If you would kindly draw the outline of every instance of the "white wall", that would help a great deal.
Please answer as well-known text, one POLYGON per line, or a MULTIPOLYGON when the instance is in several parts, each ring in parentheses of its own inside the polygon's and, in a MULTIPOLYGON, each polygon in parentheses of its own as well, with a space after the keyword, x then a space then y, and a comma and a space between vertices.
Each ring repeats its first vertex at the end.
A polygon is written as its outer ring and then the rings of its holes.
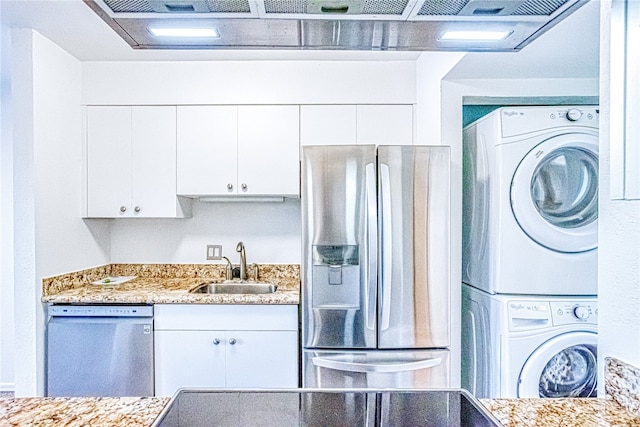
POLYGON ((16 396, 31 396, 42 395, 44 391, 44 353, 45 308, 41 302, 41 278, 109 263, 109 223, 85 221, 81 219, 82 187, 82 153, 80 91, 81 67, 79 62, 47 39, 28 28, 13 31, 13 79, 12 86, 14 117, 20 117, 14 124, 14 174, 15 292, 16 328, 15 363, 16 396))
MULTIPOLYGON (((613 107, 620 111, 620 106, 613 106, 609 103, 611 67, 610 56, 610 2, 602 2, 601 25, 601 101, 600 166, 599 234, 598 290, 599 294, 599 344, 598 363, 603 366, 605 357, 615 357, 640 368, 640 322, 637 317, 640 312, 640 200, 611 200, 610 148, 614 132, 610 125, 610 120, 613 107)), ((600 394, 604 391, 604 374, 600 371, 600 394)))
POLYGON ((112 229, 112 253, 111 262, 116 263, 207 263, 206 258, 206 244, 221 244, 223 248, 223 255, 228 257, 234 265, 239 263, 239 256, 235 250, 237 243, 242 240, 246 248, 247 263, 297 264, 301 263, 301 245, 300 200, 287 198, 285 202, 275 203, 215 203, 193 202, 193 217, 189 219, 138 219, 117 220, 112 229))
MULTIPOLYGON (((338 103, 416 103, 416 67, 413 61, 211 61, 207 62, 89 62, 83 63, 82 102, 87 105, 106 104, 307 104, 338 103)), ((236 263, 235 245, 242 240, 247 248, 248 262, 265 263, 301 263, 300 201, 294 199, 281 203, 208 203, 194 202, 192 219, 179 220, 172 219, 114 220, 111 230, 111 262, 188 263, 204 263, 207 244, 223 244, 223 253, 236 263)))
MULTIPOLYGON (((11 102, 11 70, 10 66, 11 38, 11 33, 9 28, 2 25, 0 29, 0 189, 0 391, 14 391, 14 363, 13 358, 14 336, 13 277, 13 169, 12 164, 13 158, 12 137, 11 102)), ((0 23, 2 11, 0 6, 0 23)))
POLYGON ((264 104, 341 103, 415 103, 415 61, 384 61, 256 61, 160 62, 83 62, 83 90, 82 103, 87 104, 264 104))

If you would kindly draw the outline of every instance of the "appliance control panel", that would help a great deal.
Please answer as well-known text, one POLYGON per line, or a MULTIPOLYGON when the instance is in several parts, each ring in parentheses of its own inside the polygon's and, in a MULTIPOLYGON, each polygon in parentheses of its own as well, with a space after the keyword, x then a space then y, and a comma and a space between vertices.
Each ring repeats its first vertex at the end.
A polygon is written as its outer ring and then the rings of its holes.
POLYGON ((554 326, 557 326, 573 324, 591 324, 596 325, 598 322, 598 314, 597 303, 594 301, 583 302, 579 301, 560 301, 556 302, 551 302, 551 312, 554 326))
POLYGON ((508 303, 507 310, 508 308, 509 328, 510 331, 521 331, 544 328, 551 326, 551 321, 550 306, 548 302, 544 301, 521 301, 513 300, 508 303))
POLYGON ((599 112, 599 108, 592 106, 561 106, 557 107, 518 107, 502 108, 500 114, 502 133, 502 137, 511 137, 566 126, 571 126, 591 128, 598 128, 599 112))
POLYGON ((153 317, 153 306, 149 305, 142 306, 122 305, 50 305, 48 309, 49 316, 66 317, 153 317))

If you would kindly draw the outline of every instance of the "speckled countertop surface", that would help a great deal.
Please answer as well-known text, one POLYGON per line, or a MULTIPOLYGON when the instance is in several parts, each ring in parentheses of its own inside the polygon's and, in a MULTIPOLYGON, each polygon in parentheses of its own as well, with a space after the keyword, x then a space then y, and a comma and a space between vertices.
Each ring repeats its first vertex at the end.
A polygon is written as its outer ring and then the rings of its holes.
MULTIPOLYGON (((48 303, 107 304, 125 303, 132 304, 299 304, 299 265, 259 265, 258 281, 272 283, 278 286, 276 292, 271 294, 242 295, 224 294, 205 294, 189 293, 189 290, 203 283, 219 282, 224 280, 224 267, 219 265, 165 264, 115 264, 43 279, 43 291, 42 302, 48 303), (116 285, 94 285, 92 282, 108 277, 135 276, 135 279, 116 285)), ((256 277, 249 277, 251 281, 256 277)))
POLYGON ((150 426, 170 399, 166 398, 144 397, 123 397, 121 398, 22 398, 12 399, 4 398, 0 399, 0 426, 23 426, 27 427, 54 426, 65 426, 69 427, 92 426, 137 427, 150 426))
POLYGON ((616 402, 610 399, 578 398, 568 398, 566 399, 480 399, 481 403, 506 427, 536 427, 541 426, 550 427, 554 426, 561 427, 581 427, 594 426, 602 427, 625 426, 640 426, 640 418, 629 412, 616 402))
MULTIPOLYGON (((34 398, 0 399, 0 426, 98 426, 129 427, 150 426, 168 401, 168 398, 34 398)), ((506 427, 558 426, 567 427, 577 427, 594 426, 602 427, 625 426, 640 426, 640 420, 612 400, 599 399, 481 399, 481 403, 506 427)))

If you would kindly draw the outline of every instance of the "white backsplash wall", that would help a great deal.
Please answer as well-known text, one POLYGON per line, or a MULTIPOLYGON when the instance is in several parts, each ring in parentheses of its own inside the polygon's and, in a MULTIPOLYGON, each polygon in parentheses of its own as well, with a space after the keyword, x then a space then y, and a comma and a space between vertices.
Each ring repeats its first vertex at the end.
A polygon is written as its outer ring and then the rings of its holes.
POLYGON ((301 259, 301 248, 300 199, 285 199, 285 202, 221 202, 209 203, 193 201, 193 217, 188 219, 119 219, 113 221, 111 233, 111 263, 220 263, 225 261, 206 261, 206 245, 211 244, 222 244, 224 254, 236 265, 239 261, 239 255, 235 250, 237 243, 242 240, 246 246, 247 263, 299 264, 301 259))

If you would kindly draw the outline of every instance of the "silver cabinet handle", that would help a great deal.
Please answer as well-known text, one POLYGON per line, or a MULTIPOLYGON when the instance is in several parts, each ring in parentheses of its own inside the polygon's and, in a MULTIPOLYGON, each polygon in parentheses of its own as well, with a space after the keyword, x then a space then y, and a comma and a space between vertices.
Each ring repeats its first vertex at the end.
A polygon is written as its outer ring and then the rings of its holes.
POLYGON ((229 183, 227 186, 227 190, 230 192, 233 191, 233 184, 229 183))
POLYGON ((244 184, 241 184, 241 188, 243 192, 246 192, 248 188, 248 187, 246 183, 242 183, 244 184))
POLYGON ((219 338, 214 338, 216 339, 212 339, 214 340, 212 341, 214 345, 219 345, 221 341, 220 340, 219 338))
POLYGON ((412 371, 434 367, 440 365, 442 361, 441 358, 426 359, 420 360, 396 363, 391 364, 387 363, 365 363, 349 362, 327 358, 313 357, 312 361, 314 365, 330 369, 351 372, 395 372, 412 371))
POLYGON ((120 208, 120 212, 122 213, 126 212, 126 208, 127 210, 126 206, 121 206, 120 208))
POLYGON ((232 345, 236 344, 236 342, 237 342, 235 338, 230 338, 229 340, 229 344, 232 345))
POLYGON ((138 206, 137 205, 134 209, 135 212, 138 213, 140 212, 141 208, 138 206))

